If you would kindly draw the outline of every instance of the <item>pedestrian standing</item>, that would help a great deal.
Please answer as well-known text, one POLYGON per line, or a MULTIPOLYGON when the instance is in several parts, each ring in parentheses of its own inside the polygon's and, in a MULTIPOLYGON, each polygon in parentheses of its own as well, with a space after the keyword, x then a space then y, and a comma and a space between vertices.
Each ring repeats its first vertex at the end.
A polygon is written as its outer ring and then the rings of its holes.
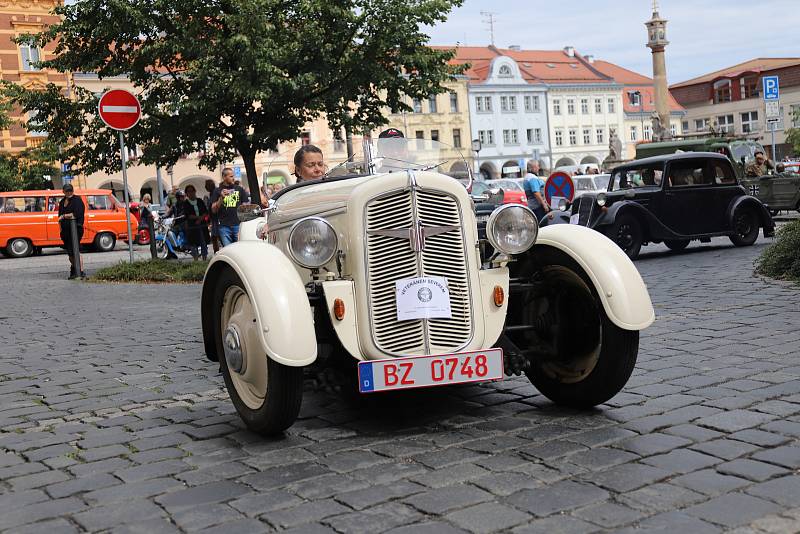
POLYGON ((528 172, 524 179, 523 185, 528 201, 528 207, 535 213, 538 222, 542 219, 550 209, 542 194, 544 187, 544 183, 541 178, 537 175, 539 165, 537 161, 531 160, 527 162, 527 168, 528 172))
POLYGON ((76 260, 74 253, 75 248, 80 246, 80 242, 84 232, 84 222, 85 206, 81 198, 75 195, 73 186, 67 182, 62 189, 64 196, 59 202, 58 207, 58 218, 60 226, 60 235, 63 245, 67 252, 71 266, 70 270, 69 279, 73 279, 78 277, 85 278, 82 261, 80 257, 76 260), (72 220, 76 223, 77 244, 73 244, 73 237, 71 228, 72 220))
POLYGON ((226 246, 238 240, 239 222, 237 209, 241 204, 250 202, 249 194, 240 186, 234 185, 234 174, 232 168, 224 168, 222 174, 222 183, 217 187, 212 195, 212 212, 218 215, 218 232, 222 247, 226 246))
POLYGON ((196 262, 201 255, 203 260, 207 260, 209 239, 208 232, 208 211, 205 203, 196 197, 196 188, 192 185, 188 185, 185 189, 186 197, 183 210, 186 220, 186 239, 190 249, 190 253, 196 262))
POLYGON ((210 221, 210 234, 211 242, 214 253, 218 252, 220 246, 219 242, 218 223, 218 217, 212 210, 212 201, 211 199, 216 188, 216 183, 211 179, 207 179, 205 182, 205 189, 208 194, 203 198, 206 205, 210 221))

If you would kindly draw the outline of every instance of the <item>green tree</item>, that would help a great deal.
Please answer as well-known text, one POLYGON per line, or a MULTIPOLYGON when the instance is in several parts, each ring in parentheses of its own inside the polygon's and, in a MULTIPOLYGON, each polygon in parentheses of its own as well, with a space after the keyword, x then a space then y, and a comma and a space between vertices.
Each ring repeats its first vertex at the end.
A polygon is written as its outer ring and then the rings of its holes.
MULTIPOLYGON (((126 74, 137 89, 145 118, 127 134, 126 141, 141 146, 140 164, 173 165, 183 154, 200 152, 200 164, 211 169, 240 155, 244 162, 251 191, 257 188, 255 154, 297 138, 304 124, 324 113, 334 131, 364 131, 387 123, 383 109, 412 111, 402 100, 406 96, 420 99, 444 90, 440 84, 462 69, 447 64, 454 52, 430 48, 423 28, 440 22, 464 0, 180 0, 84 0, 55 8, 62 21, 36 35, 19 37, 42 45, 57 39, 56 57, 39 65, 62 72, 93 72, 104 78, 126 74)), ((75 167, 87 172, 119 168, 117 137, 96 118, 97 96, 77 89, 70 96, 53 84, 36 93, 8 83, 6 94, 26 111, 34 111, 38 129, 47 129, 54 144, 67 147, 63 156, 75 167)))
MULTIPOLYGON (((800 128, 795 127, 787 130, 785 138, 787 143, 792 147, 794 157, 795 156, 800 156, 800 128)), ((793 116, 793 124, 800 124, 800 107, 794 111, 793 116)))

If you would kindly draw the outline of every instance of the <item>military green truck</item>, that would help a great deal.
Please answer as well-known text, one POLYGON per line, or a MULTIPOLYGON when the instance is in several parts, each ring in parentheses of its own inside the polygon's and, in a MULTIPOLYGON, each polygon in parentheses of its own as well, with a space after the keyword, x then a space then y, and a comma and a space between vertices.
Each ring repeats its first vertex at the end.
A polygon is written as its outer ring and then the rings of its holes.
POLYGON ((754 139, 740 136, 698 136, 689 135, 669 141, 642 143, 636 146, 636 160, 654 156, 672 154, 678 152, 710 152, 723 154, 732 161, 738 180, 742 181, 745 177, 745 168, 754 158, 755 151, 760 151, 766 153, 762 145, 754 139))
POLYGON ((777 172, 759 177, 746 177, 739 182, 747 189, 748 193, 758 198, 768 209, 772 215, 776 215, 779 211, 787 210, 796 210, 800 213, 800 176, 795 167, 777 163, 777 172))

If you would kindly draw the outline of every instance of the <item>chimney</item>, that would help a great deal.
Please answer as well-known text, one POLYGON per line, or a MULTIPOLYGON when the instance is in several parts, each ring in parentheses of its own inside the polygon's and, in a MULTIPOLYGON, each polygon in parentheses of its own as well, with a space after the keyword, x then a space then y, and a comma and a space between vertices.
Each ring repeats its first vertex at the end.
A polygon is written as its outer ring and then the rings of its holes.
POLYGON ((509 49, 513 51, 519 51, 521 50, 521 46, 519 45, 509 45, 509 49))
POLYGON ((574 57, 575 55, 575 48, 572 46, 568 46, 564 47, 564 53, 569 57, 574 57))
POLYGON ((585 55, 584 58, 588 63, 593 64, 594 62, 594 56, 592 55, 585 55))

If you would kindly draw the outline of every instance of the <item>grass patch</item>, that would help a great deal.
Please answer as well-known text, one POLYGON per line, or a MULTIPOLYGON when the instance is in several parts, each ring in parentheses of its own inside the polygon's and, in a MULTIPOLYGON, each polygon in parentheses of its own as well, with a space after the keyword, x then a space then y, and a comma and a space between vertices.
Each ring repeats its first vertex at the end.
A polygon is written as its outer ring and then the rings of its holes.
POLYGON ((179 282, 186 283, 201 282, 208 264, 208 261, 195 261, 185 262, 174 260, 165 260, 156 259, 152 260, 137 261, 132 263, 120 263, 116 265, 100 269, 90 279, 96 281, 131 283, 151 282, 160 283, 174 283, 179 282))
POLYGON ((758 274, 778 279, 800 282, 800 220, 795 220, 778 229, 775 242, 768 246, 756 261, 755 267, 758 274))

